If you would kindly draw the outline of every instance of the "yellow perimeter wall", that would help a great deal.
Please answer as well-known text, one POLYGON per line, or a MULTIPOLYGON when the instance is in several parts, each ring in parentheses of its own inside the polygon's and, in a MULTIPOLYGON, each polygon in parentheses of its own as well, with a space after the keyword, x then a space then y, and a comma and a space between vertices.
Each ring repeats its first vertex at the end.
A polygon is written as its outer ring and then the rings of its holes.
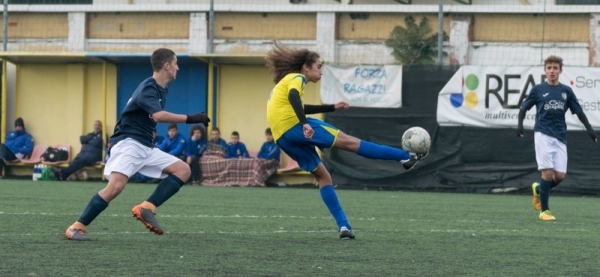
MULTIPOLYGON (((266 106, 268 97, 274 85, 272 78, 269 74, 266 67, 261 65, 257 66, 232 66, 219 66, 218 101, 217 111, 218 121, 218 126, 221 131, 222 138, 229 142, 231 131, 238 131, 240 134, 240 139, 247 147, 249 151, 258 151, 265 140, 264 132, 268 125, 266 118, 266 106)), ((308 104, 320 104, 319 84, 309 83, 305 89, 304 102, 308 104)))
MULTIPOLYGON (((64 143, 71 144, 73 157, 80 151, 79 136, 92 131, 93 121, 97 119, 102 120, 102 79, 102 64, 22 64, 17 66, 17 89, 15 117, 23 117, 28 131, 33 135, 36 144, 54 145, 64 143)), ((240 132, 241 139, 250 151, 258 151, 265 140, 264 131, 268 126, 266 118, 266 102, 269 94, 274 85, 266 68, 261 65, 255 66, 221 65, 219 69, 217 116, 223 139, 229 142, 231 131, 240 132)), ((106 101, 107 105, 105 128, 110 136, 117 120, 116 67, 107 63, 107 97, 106 101)), ((309 83, 306 87, 304 101, 308 104, 320 104, 319 84, 309 83)))
MULTIPOLYGON (((95 120, 102 120, 103 96, 103 64, 50 64, 46 65, 30 64, 22 64, 17 66, 17 85, 15 117, 23 117, 27 130, 34 138, 35 143, 53 145, 61 143, 71 144, 72 148, 72 158, 80 151, 81 145, 78 137, 91 131, 95 120)), ((107 63, 107 80, 106 84, 107 94, 106 104, 107 109, 105 127, 110 135, 116 122, 116 67, 107 63)))

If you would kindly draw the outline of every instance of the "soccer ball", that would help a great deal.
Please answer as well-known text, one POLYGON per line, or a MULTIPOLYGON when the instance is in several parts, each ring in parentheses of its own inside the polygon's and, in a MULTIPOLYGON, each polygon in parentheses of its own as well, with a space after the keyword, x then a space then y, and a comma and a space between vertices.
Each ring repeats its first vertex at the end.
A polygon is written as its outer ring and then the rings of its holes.
POLYGON ((405 131, 402 137, 402 147, 405 151, 412 152, 420 154, 428 153, 431 143, 431 139, 429 133, 424 129, 420 127, 411 127, 405 131))

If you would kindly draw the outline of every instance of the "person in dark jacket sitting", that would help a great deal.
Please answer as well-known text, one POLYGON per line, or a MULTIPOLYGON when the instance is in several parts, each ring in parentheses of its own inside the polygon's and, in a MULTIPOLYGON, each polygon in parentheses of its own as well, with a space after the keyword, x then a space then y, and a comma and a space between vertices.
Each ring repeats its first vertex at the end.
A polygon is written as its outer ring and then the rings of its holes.
POLYGON ((33 152, 34 144, 32 136, 26 132, 23 119, 19 117, 15 120, 14 127, 14 131, 9 132, 6 137, 5 144, 0 143, 0 177, 2 176, 2 172, 5 165, 5 161, 17 161, 27 157, 33 152))
POLYGON ((82 145, 81 150, 73 160, 69 163, 68 167, 61 169, 56 169, 55 174, 58 180, 65 180, 72 174, 86 167, 95 165, 97 162, 102 161, 102 152, 104 148, 104 144, 102 122, 96 119, 93 126, 93 132, 80 136, 80 141, 82 145))

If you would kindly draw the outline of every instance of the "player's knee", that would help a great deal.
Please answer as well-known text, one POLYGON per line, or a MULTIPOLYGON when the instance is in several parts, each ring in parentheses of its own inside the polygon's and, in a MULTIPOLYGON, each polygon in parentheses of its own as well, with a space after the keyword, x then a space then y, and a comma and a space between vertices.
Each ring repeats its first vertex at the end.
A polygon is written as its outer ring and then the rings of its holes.
POLYGON ((187 181, 191 175, 191 170, 189 165, 185 162, 181 161, 176 163, 175 166, 174 170, 171 174, 175 175, 176 176, 184 182, 188 182, 187 181))
POLYGON ((550 181, 553 179, 555 174, 553 170, 547 169, 543 169, 545 170, 542 170, 541 178, 545 180, 550 181))
POLYGON ((119 186, 114 186, 110 188, 109 195, 110 193, 113 197, 113 198, 117 196, 123 191, 125 186, 123 185, 117 185, 119 186))
POLYGON ((565 177, 565 175, 563 174, 555 174, 553 178, 554 182, 558 184, 559 183, 563 181, 565 177))
POLYGON ((360 140, 357 138, 346 134, 342 132, 338 133, 338 137, 335 142, 334 146, 337 148, 348 151, 353 152, 357 152, 359 147, 360 147, 360 140))
POLYGON ((331 184, 332 184, 332 179, 330 174, 329 173, 321 163, 317 168, 317 169, 311 172, 320 186, 331 184))
POLYGON ((111 179, 111 180, 107 186, 99 193, 102 197, 102 198, 108 202, 117 197, 124 189, 126 185, 126 181, 122 180, 115 180, 111 179))
POLYGON ((324 174, 320 174, 314 171, 313 170, 312 174, 315 179, 320 183, 321 182, 325 182, 330 181, 332 180, 330 176, 324 174))

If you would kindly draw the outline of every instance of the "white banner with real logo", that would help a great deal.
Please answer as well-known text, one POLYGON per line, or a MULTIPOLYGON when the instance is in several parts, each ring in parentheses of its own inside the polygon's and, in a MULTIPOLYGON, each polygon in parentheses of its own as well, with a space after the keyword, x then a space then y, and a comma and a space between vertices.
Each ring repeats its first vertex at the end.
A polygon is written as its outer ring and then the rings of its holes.
POLYGON ((320 91, 321 101, 325 104, 334 104, 340 101, 347 101, 351 106, 379 108, 394 108, 401 107, 402 103, 402 66, 395 65, 375 66, 360 66, 340 67, 328 65, 324 65, 320 91))
MULTIPOLYGON (((453 126, 460 125, 482 127, 517 127, 519 109, 532 87, 545 81, 545 74, 542 66, 528 67, 462 66, 440 92, 438 97, 437 116, 437 123, 443 126, 453 126)), ((561 83, 571 87, 591 124, 596 130, 600 125, 600 68, 573 67, 564 67, 559 79, 561 83)), ((585 129, 577 117, 568 110, 565 116, 568 130, 581 130, 585 129)), ((532 129, 535 123, 536 108, 535 106, 528 111, 524 123, 525 128, 532 129)))

